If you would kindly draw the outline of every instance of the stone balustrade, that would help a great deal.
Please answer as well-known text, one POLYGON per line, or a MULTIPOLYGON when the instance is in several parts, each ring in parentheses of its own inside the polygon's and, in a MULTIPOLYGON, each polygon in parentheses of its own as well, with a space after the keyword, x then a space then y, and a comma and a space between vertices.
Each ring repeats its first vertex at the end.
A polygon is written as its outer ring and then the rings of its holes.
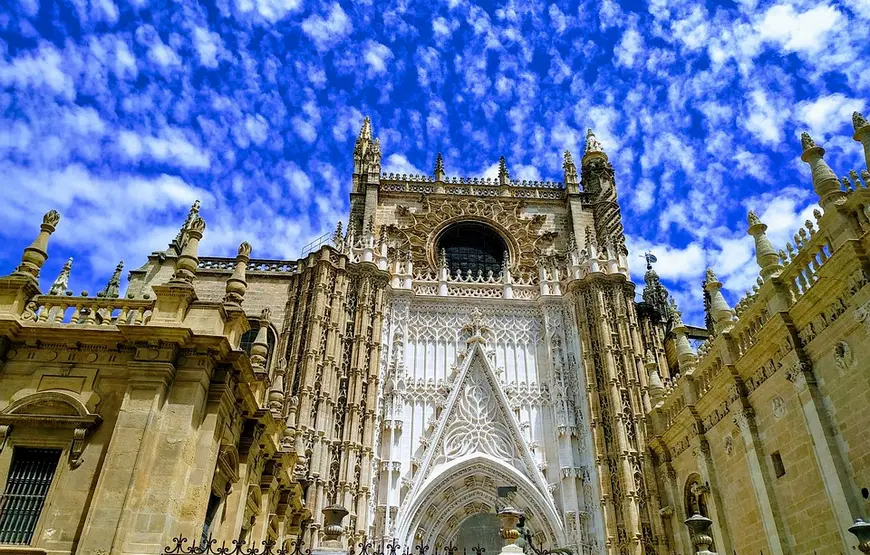
POLYGON ((99 297, 39 295, 28 303, 21 317, 23 321, 49 325, 86 326, 137 325, 146 325, 153 311, 154 299, 104 298, 99 297))

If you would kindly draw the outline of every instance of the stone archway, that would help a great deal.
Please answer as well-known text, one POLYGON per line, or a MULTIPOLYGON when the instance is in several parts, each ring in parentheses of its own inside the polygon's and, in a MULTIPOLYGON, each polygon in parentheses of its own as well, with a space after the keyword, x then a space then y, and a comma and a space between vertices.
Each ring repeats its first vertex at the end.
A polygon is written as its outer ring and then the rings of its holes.
POLYGON ((516 486, 516 492, 510 500, 510 504, 533 517, 543 535, 542 540, 549 549, 565 545, 565 533, 552 499, 547 492, 542 492, 513 466, 488 455, 477 452, 437 467, 435 472, 426 480, 413 499, 409 499, 397 516, 397 539, 407 545, 456 545, 462 524, 470 517, 481 514, 495 514, 497 506, 506 502, 497 498, 497 486, 516 486))

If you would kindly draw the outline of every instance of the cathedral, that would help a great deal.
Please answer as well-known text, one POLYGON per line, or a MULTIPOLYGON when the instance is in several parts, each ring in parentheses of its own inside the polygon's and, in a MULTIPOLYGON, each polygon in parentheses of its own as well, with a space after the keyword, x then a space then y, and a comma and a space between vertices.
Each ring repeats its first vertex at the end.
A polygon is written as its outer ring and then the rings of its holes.
MULTIPOLYGON (((47 212, 35 239, 0 286, 0 555, 159 555, 176 540, 273 546, 339 554, 393 542, 401 546, 497 553, 510 535, 498 515, 519 513, 525 552, 583 555, 798 555, 870 553, 870 365, 870 175, 865 168, 838 178, 811 137, 802 134, 800 156, 820 207, 786 245, 773 245, 759 216, 749 211, 746 232, 755 242, 758 283, 732 308, 712 267, 702 283, 706 322, 688 325, 657 275, 649 254, 644 285, 631 282, 615 172, 592 131, 577 162, 565 151, 562 182, 517 181, 501 157, 497 178, 453 177, 439 153, 431 176, 382 174, 380 144, 367 117, 354 146, 349 219, 294 260, 261 259, 246 241, 228 258, 198 256, 199 243, 208 240, 208 207, 195 203, 176 237, 128 274, 127 291, 121 291, 121 265, 98 294, 74 293, 71 259, 47 291, 39 290, 40 271, 48 256, 66 257, 48 244, 53 233, 64 233, 60 214, 47 212)), ((870 166, 870 124, 856 112, 854 138, 870 166)))

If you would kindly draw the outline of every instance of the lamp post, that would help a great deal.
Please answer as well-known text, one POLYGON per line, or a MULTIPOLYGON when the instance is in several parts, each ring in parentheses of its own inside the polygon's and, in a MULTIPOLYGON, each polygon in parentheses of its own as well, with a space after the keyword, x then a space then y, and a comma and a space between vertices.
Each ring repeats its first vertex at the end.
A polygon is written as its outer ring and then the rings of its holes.
POLYGON ((870 554, 870 522, 866 522, 861 519, 856 519, 854 524, 847 530, 858 538, 858 549, 863 553, 870 554))
POLYGON ((713 542, 713 538, 710 534, 710 529, 712 525, 712 520, 699 514, 694 515, 683 521, 689 529, 691 536, 691 540, 696 550, 697 555, 715 555, 717 554, 709 549, 713 542))

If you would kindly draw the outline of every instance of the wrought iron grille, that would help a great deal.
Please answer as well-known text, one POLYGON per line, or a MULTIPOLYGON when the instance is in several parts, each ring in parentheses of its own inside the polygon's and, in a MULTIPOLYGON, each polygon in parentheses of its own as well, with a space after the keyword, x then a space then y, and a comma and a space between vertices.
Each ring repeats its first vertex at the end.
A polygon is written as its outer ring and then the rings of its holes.
POLYGON ((211 539, 198 543, 181 536, 173 538, 173 545, 164 547, 163 554, 168 555, 311 555, 311 549, 303 549, 305 543, 300 539, 291 540, 290 549, 280 547, 276 548, 277 542, 270 540, 263 541, 260 548, 255 544, 248 545, 244 539, 233 540, 229 546, 224 541, 218 546, 217 540, 211 539))
POLYGON ((472 222, 463 222, 448 228, 439 239, 438 244, 439 253, 443 252, 451 275, 455 276, 458 269, 464 275, 470 274, 475 276, 482 273, 485 277, 490 270, 495 276, 501 272, 504 254, 507 249, 505 242, 493 229, 483 224, 472 222))
POLYGON ((62 451, 55 449, 43 449, 16 447, 13 452, 12 462, 4 493, 0 499, 0 543, 11 544, 29 544, 31 540, 62 451))

